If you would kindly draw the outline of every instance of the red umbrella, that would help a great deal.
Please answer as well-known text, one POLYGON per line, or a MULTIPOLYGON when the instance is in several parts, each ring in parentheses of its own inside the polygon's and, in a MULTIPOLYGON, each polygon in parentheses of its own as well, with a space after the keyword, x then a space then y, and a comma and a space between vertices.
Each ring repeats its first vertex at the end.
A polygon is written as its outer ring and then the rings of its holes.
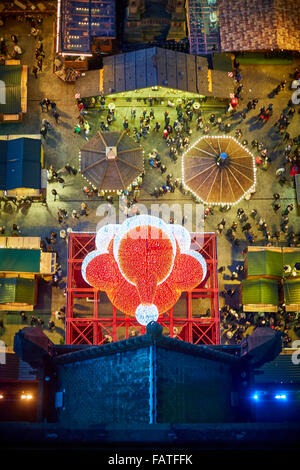
POLYGON ((234 96, 231 100, 231 105, 233 108, 237 107, 238 101, 239 100, 235 97, 234 96))
POLYGON ((293 165, 290 171, 290 175, 292 176, 296 176, 295 175, 300 173, 300 169, 297 165, 293 165))

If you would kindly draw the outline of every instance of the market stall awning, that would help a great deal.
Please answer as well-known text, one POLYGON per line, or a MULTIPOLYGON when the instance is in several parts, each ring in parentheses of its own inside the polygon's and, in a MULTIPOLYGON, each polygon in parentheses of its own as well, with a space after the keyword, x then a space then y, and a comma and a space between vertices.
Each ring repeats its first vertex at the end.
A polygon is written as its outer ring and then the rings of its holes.
POLYGON ((283 266, 287 265, 291 266, 293 270, 296 264, 296 269, 300 264, 300 248, 297 248, 285 247, 282 249, 283 255, 283 266))
POLYGON ((102 133, 99 131, 94 137, 89 140, 81 150, 80 155, 80 171, 90 184, 99 189, 109 191, 124 190, 144 171, 144 165, 143 148, 136 143, 124 132, 110 132, 102 133))
POLYGON ((21 95, 22 73, 22 65, 10 65, 8 66, 0 66, 0 114, 17 114, 21 112, 21 95))
POLYGON ((26 188, 41 189, 41 139, 21 138, 6 140, 0 140, 0 190, 9 190, 19 188, 26 188))
POLYGON ((254 246, 252 251, 248 251, 246 259, 247 271, 247 276, 265 276, 282 277, 283 271, 283 259, 282 252, 280 248, 275 251, 269 250, 265 250, 258 246, 256 252, 254 246))
POLYGON ((256 172, 254 156, 234 138, 227 136, 203 136, 182 155, 182 177, 184 185, 198 198, 203 202, 209 204, 233 204, 239 202, 245 195, 254 190, 256 181, 255 172, 256 172))
POLYGON ((257 279, 248 279, 242 281, 242 301, 243 305, 255 304, 278 305, 278 281, 271 279, 259 278, 257 279))
POLYGON ((286 304, 286 305, 297 304, 295 305, 300 305, 300 278, 297 278, 293 279, 289 279, 285 280, 283 285, 284 287, 284 300, 286 304))
POLYGON ((41 253, 40 249, 18 249, 0 248, 0 272, 35 273, 40 273, 40 261, 41 253))
POLYGON ((31 305, 34 305, 35 302, 36 284, 35 280, 31 279, 19 278, 0 278, 0 304, 13 303, 23 303, 31 305))

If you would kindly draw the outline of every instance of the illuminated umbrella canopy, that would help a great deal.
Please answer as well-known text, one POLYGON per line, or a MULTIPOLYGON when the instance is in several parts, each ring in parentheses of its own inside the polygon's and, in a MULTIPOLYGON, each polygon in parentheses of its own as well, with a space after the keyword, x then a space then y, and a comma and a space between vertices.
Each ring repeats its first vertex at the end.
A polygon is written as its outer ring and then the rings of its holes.
POLYGON ((209 204, 234 204, 241 200, 245 195, 254 190, 256 181, 255 172, 256 174, 255 161, 254 156, 234 138, 229 136, 203 136, 182 155, 182 177, 185 187, 203 202, 209 204))
POLYGON ((143 172, 144 166, 143 148, 139 146, 124 132, 111 132, 101 133, 100 131, 88 141, 81 150, 80 155, 80 171, 90 184, 101 190, 113 191, 114 190, 124 190, 143 172))

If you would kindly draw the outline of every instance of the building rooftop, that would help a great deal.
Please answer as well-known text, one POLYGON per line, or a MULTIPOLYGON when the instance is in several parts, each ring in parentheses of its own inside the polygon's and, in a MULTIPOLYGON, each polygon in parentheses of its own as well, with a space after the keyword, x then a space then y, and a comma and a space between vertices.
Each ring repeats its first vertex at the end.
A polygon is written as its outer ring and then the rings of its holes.
POLYGON ((14 353, 10 353, 6 352, 5 355, 5 364, 0 363, 0 382, 21 380, 22 381, 31 381, 37 379, 37 371, 32 368, 27 362, 21 360, 18 355, 14 353))
MULTIPOLYGON (((296 351, 292 349, 285 349, 282 353, 277 356, 273 361, 266 363, 260 368, 258 373, 255 376, 255 384, 266 384, 277 383, 286 384, 291 383, 300 384, 300 364, 293 363, 292 356, 296 351)), ((299 359, 299 354, 295 356, 299 359)))
POLYGON ((233 92, 233 83, 226 72, 215 70, 212 71, 208 69, 208 63, 206 58, 161 48, 154 47, 152 48, 139 50, 107 57, 103 58, 103 91, 104 95, 154 87, 161 87, 168 88, 205 96, 214 96, 220 98, 229 98, 229 94, 233 92))
MULTIPOLYGON (((98 346, 92 346, 88 347, 83 350, 64 354, 58 356, 53 360, 57 364, 65 364, 93 359, 99 357, 124 352, 129 350, 147 347, 154 343, 150 335, 146 334, 140 336, 132 337, 126 340, 109 343, 98 346)), ((236 364, 238 363, 240 359, 231 353, 227 353, 211 346, 201 345, 196 345, 183 341, 165 336, 158 336, 155 340, 158 346, 170 350, 179 351, 188 354, 205 357, 205 358, 227 363, 236 364)))
POLYGON ((59 32, 60 36, 60 52, 67 53, 78 53, 78 55, 86 53, 91 53, 91 42, 92 38, 116 38, 116 24, 115 17, 116 15, 115 0, 62 0, 60 4, 61 11, 60 28, 59 32))
POLYGON ((190 45, 190 53, 195 54, 199 54, 214 51, 219 51, 220 49, 219 29, 218 6, 217 0, 187 0, 187 14, 190 45))
POLYGON ((299 50, 300 38, 300 3, 292 0, 235 0, 233 3, 226 0, 218 0, 219 10, 219 20, 221 47, 221 51, 248 51, 280 49, 289 50, 299 50))

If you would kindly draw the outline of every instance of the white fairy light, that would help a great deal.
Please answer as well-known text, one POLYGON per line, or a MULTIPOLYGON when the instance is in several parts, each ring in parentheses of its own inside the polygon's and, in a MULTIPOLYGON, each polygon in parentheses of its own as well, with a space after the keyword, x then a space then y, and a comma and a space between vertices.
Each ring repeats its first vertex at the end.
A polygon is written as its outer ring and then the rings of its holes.
POLYGON ((145 226, 150 225, 151 227, 160 229, 170 241, 172 246, 173 253, 172 262, 170 269, 166 277, 158 283, 158 285, 162 284, 168 277, 171 272, 173 268, 176 252, 176 244, 175 239, 170 228, 170 225, 166 224, 162 219, 152 216, 145 214, 133 217, 126 220, 122 223, 118 232, 115 239, 113 248, 114 252, 114 256, 119 267, 121 273, 126 280, 130 283, 134 285, 124 274, 120 266, 119 259, 119 250, 120 244, 122 240, 128 233, 130 231, 141 226, 145 226))
POLYGON ((120 226, 117 224, 109 224, 107 225, 102 227, 97 231, 95 243, 99 254, 103 253, 107 253, 107 250, 109 245, 111 241, 118 231, 120 226))
POLYGON ((140 304, 137 308, 135 314, 137 320, 141 325, 146 326, 152 321, 157 321, 159 314, 156 305, 152 304, 150 305, 146 305, 140 304))
POLYGON ((225 135, 221 136, 204 136, 200 137, 197 141, 182 154, 182 159, 181 163, 182 171, 182 178, 181 178, 183 186, 196 197, 196 199, 204 204, 215 205, 226 205, 233 206, 237 204, 248 194, 255 189, 256 181, 256 171, 255 160, 253 154, 245 147, 234 137, 225 135), (254 182, 253 186, 244 193, 237 201, 233 202, 209 202, 205 201, 197 194, 185 183, 184 178, 184 158, 189 151, 197 146, 200 141, 208 138, 211 139, 221 139, 219 138, 229 139, 234 141, 244 150, 251 156, 253 165, 254 174, 253 176, 254 182))

